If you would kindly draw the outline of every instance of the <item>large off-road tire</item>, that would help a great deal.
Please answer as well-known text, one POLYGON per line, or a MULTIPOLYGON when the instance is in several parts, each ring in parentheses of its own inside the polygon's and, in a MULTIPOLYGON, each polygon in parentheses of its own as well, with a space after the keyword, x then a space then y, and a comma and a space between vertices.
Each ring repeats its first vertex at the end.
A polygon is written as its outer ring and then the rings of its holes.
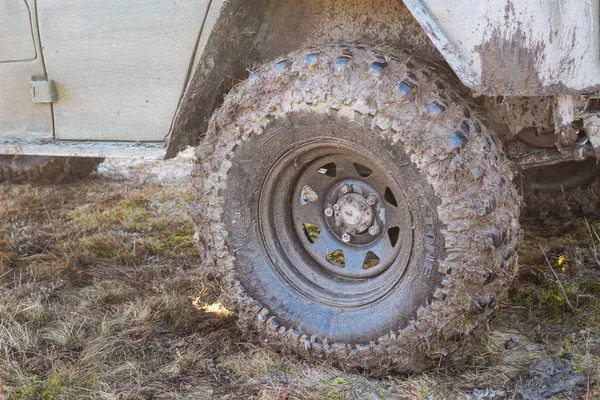
POLYGON ((0 155, 0 182, 21 183, 27 182, 36 183, 59 183, 81 178, 85 177, 95 170, 99 164, 103 161, 103 158, 67 157, 25 156, 0 155))
POLYGON ((330 47, 294 53, 255 72, 247 81, 237 86, 214 116, 205 140, 198 148, 199 164, 195 172, 197 197, 192 209, 208 273, 222 282, 221 302, 238 314, 241 327, 256 331, 270 347, 312 359, 326 360, 347 369, 367 370, 374 374, 396 371, 419 371, 458 348, 459 341, 487 319, 499 303, 499 297, 515 274, 515 251, 520 234, 518 196, 512 182, 512 170, 491 132, 487 131, 470 106, 430 68, 403 54, 395 55, 360 47, 330 47), (378 225, 374 235, 360 223, 378 225))
POLYGON ((580 217, 600 216, 600 167, 596 158, 590 158, 582 162, 573 161, 524 171, 517 179, 520 184, 523 195, 524 208, 523 213, 525 218, 530 218, 540 221, 552 221, 558 219, 572 219, 580 217))

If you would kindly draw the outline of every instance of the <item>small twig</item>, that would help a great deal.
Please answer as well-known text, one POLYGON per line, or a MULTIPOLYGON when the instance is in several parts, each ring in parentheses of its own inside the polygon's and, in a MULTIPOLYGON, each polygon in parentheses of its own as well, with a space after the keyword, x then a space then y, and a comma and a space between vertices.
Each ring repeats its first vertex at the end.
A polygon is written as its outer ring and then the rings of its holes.
POLYGON ((574 309, 569 300, 565 290, 558 276, 552 266, 548 258, 546 253, 543 248, 541 244, 539 244, 539 247, 547 263, 555 278, 557 283, 561 290, 569 307, 573 314, 577 317, 577 314, 576 314, 574 309))
POLYGON ((57 231, 53 221, 44 202, 42 202, 43 207, 45 212, 52 227, 54 233, 58 232, 57 231))
POLYGON ((596 240, 600 241, 600 237, 598 237, 598 235, 595 231, 593 232, 587 219, 584 216, 584 220, 586 224, 586 226, 591 237, 591 241, 594 252, 594 258, 597 264, 600 265, 600 261, 598 259, 598 255, 596 247, 595 242, 594 236, 596 236, 596 240))
POLYGON ((586 367, 587 381, 586 400, 590 399, 589 398, 591 383, 590 371, 589 358, 590 354, 589 345, 589 335, 587 335, 585 339, 586 357, 586 367))

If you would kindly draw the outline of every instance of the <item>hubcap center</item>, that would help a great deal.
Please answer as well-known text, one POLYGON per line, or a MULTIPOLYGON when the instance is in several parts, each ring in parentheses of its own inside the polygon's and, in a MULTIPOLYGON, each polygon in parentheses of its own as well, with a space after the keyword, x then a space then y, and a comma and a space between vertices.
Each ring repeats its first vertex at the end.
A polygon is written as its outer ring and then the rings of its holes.
POLYGON ((346 232, 353 234, 357 234, 365 232, 372 224, 374 219, 374 215, 372 207, 368 204, 367 199, 362 195, 354 193, 342 195, 334 206, 334 215, 336 224, 344 228, 346 232))

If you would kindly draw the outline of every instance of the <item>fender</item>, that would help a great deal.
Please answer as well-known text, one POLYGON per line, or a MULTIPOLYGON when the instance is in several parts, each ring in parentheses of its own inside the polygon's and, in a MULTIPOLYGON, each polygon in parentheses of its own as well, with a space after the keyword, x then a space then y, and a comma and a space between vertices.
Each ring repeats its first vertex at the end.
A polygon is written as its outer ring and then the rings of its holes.
POLYGON ((196 146, 206 130, 211 114, 221 104, 224 94, 240 79, 245 79, 249 71, 267 61, 276 59, 306 46, 346 42, 389 46, 411 50, 420 56, 443 63, 443 58, 405 5, 397 0, 366 1, 356 0, 349 1, 323 0, 292 0, 283 2, 272 0, 240 0, 218 1, 213 0, 202 36, 198 46, 196 61, 172 125, 168 143, 167 158, 172 157, 188 145, 196 146))
POLYGON ((494 0, 476 2, 431 0, 403 0, 406 5, 448 63, 464 84, 476 93, 491 96, 537 96, 591 94, 600 91, 600 13, 599 0, 569 3, 562 2, 494 0))

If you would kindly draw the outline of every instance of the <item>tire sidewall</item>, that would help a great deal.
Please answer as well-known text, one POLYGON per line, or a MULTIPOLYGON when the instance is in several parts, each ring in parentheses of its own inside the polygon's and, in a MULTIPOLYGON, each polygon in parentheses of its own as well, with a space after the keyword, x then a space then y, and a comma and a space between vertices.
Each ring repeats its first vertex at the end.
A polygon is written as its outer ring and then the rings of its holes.
POLYGON ((338 342, 357 343, 369 343, 388 333, 406 325, 415 318, 418 309, 430 302, 441 277, 437 272, 438 259, 442 257, 444 247, 435 210, 439 202, 431 187, 410 161, 401 142, 394 143, 356 122, 336 116, 315 113, 299 113, 270 122, 263 134, 250 137, 235 149, 230 161, 232 166, 228 173, 227 186, 221 193, 226 211, 224 221, 228 234, 227 245, 235 254, 235 267, 240 283, 262 307, 267 308, 279 324, 338 342), (373 303, 357 307, 336 307, 320 304, 299 291, 284 277, 265 246, 259 224, 259 199, 262 185, 274 163, 286 152, 302 141, 314 139, 316 137, 348 140, 368 150, 381 159, 387 160, 386 165, 401 184, 410 210, 413 228, 411 257, 402 278, 388 293, 373 303), (431 241, 431 231, 437 240, 431 241))
MULTIPOLYGON (((405 372, 419 371, 458 348, 462 340, 489 318, 497 307, 499 298, 515 276, 516 249, 521 233, 519 226, 519 199, 513 183, 513 168, 503 154, 497 139, 476 113, 476 107, 449 85, 453 80, 432 65, 420 61, 405 53, 395 53, 380 49, 349 45, 309 49, 289 54, 285 59, 265 65, 229 93, 223 105, 212 117, 205 141, 198 149, 200 164, 194 171, 198 196, 190 209, 198 227, 198 240, 209 274, 218 279, 222 290, 221 301, 237 313, 242 329, 254 328, 269 346, 284 352, 290 351, 305 358, 327 360, 343 368, 367 370, 380 375, 392 369, 405 372), (434 205, 440 241, 443 254, 436 253, 435 267, 440 283, 416 311, 416 318, 402 328, 398 326, 375 341, 345 342, 334 343, 327 337, 318 337, 305 327, 296 325, 293 318, 284 319, 256 299, 274 299, 272 308, 277 311, 281 304, 294 304, 294 298, 277 298, 284 282, 274 279, 277 284, 250 290, 239 283, 247 279, 253 282, 260 265, 260 246, 254 245, 252 237, 261 234, 252 225, 256 220, 256 203, 260 197, 260 183, 265 171, 252 163, 268 168, 267 155, 278 147, 265 140, 264 145, 254 147, 254 154, 237 158, 235 153, 258 138, 281 138, 273 126, 294 115, 307 112, 311 115, 327 115, 358 123, 369 129, 363 140, 378 143, 388 152, 398 143, 404 146, 418 173, 441 201, 434 205), (245 169, 236 182, 231 178, 231 168, 245 169), (244 193, 228 201, 227 190, 244 193), (389 62, 383 71, 378 63, 383 57, 389 62), (255 185, 239 183, 256 179, 255 185)), ((371 309, 372 319, 378 314, 371 309)))

